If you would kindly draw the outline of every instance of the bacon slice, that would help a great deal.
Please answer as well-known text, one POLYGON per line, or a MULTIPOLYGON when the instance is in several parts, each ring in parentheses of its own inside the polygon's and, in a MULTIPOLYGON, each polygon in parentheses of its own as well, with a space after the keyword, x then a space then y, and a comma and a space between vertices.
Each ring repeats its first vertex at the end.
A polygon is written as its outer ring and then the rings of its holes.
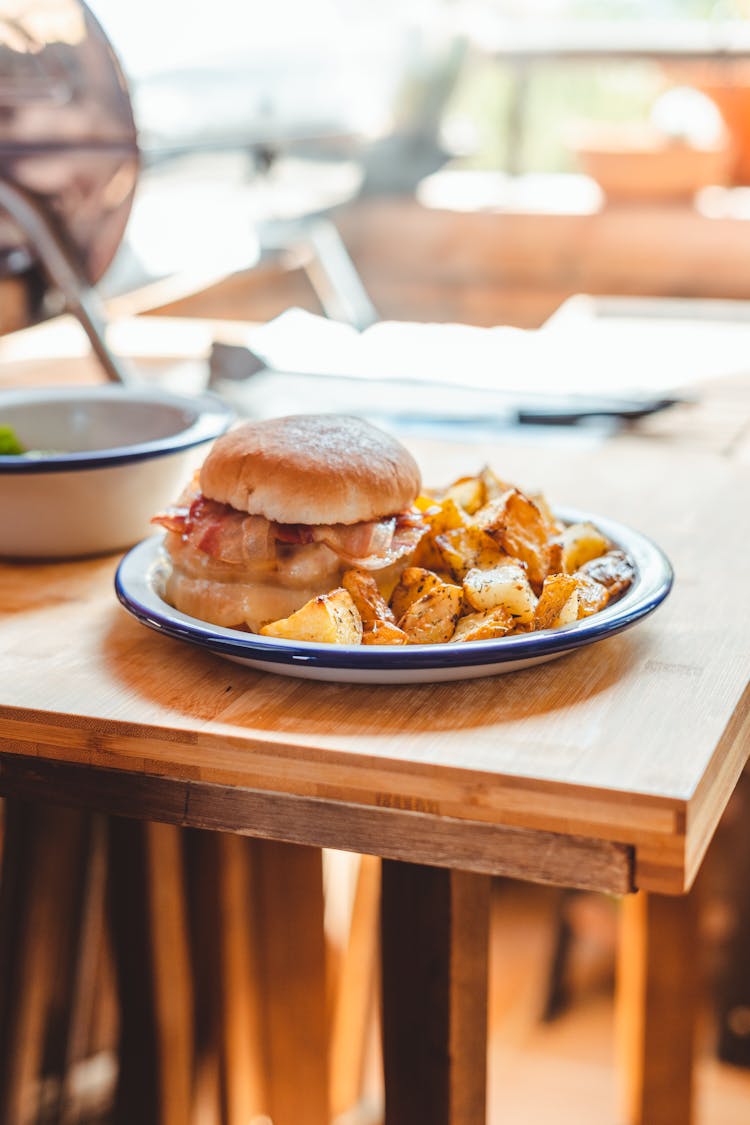
POLYGON ((223 562, 242 565, 250 563, 268 562, 275 558, 275 538, 272 524, 262 516, 251 516, 199 495, 187 508, 181 506, 169 509, 153 517, 153 522, 181 535, 182 539, 201 551, 223 562))
POLYGON ((310 526, 301 524, 285 524, 273 523, 275 537, 279 542, 290 545, 308 544, 314 541, 313 530, 310 526))
POLYGON ((412 553, 416 548, 427 528, 407 524, 396 528, 388 548, 382 552, 358 557, 347 555, 338 550, 339 557, 348 564, 367 570, 378 570, 389 566, 412 553))
POLYGON ((181 535, 184 532, 189 510, 188 506, 179 506, 175 505, 168 507, 163 511, 153 516, 150 522, 161 525, 167 530, 181 535))
POLYGON ((314 539, 325 544, 339 556, 347 560, 374 555, 385 555, 390 548, 396 525, 395 516, 384 520, 363 522, 352 525, 335 524, 316 527, 312 529, 314 539))
POLYGON ((324 545, 346 564, 374 571, 389 566, 414 550, 427 529, 419 512, 413 511, 372 521, 365 521, 352 525, 328 525, 278 524, 259 516, 251 516, 198 494, 190 503, 173 506, 153 517, 152 522, 180 535, 183 541, 218 560, 231 564, 250 565, 277 559, 277 543, 287 547, 317 543, 324 545))
POLYGON ((353 525, 335 525, 313 529, 315 538, 325 543, 346 564, 368 570, 379 570, 389 566, 413 552, 427 529, 419 512, 407 512, 381 520, 353 525))

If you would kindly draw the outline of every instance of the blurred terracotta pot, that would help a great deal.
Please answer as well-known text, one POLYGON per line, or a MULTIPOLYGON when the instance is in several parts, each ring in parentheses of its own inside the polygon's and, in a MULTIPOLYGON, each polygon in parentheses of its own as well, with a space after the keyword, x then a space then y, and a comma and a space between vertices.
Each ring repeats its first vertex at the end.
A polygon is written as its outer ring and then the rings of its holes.
POLYGON ((708 147, 702 147, 668 136, 649 127, 617 126, 580 127, 572 139, 572 146, 582 170, 598 182, 608 199, 614 201, 682 201, 690 199, 699 189, 710 185, 727 183, 731 172, 732 150, 725 144, 708 147))
POLYGON ((729 134, 732 151, 730 170, 731 182, 737 184, 750 184, 750 81, 744 82, 728 82, 724 84, 702 84, 701 89, 715 103, 721 114, 729 134))

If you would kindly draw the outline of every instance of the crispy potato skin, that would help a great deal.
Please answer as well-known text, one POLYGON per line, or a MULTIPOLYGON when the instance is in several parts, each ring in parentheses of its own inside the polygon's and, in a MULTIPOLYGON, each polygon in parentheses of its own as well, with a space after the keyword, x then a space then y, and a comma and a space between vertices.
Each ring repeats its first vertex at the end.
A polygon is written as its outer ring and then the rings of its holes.
POLYGON ((413 601, 405 613, 398 621, 398 626, 406 635, 410 644, 418 644, 443 643, 451 639, 460 615, 462 594, 461 587, 438 581, 440 583, 413 601))
POLYGON ((428 526, 428 532, 422 539, 414 556, 414 564, 431 570, 440 569, 445 565, 436 543, 437 536, 469 526, 470 520, 468 515, 452 496, 448 495, 441 500, 435 502, 423 512, 428 526))
POLYGON ((476 513, 487 500, 486 489, 481 477, 461 477, 447 490, 445 495, 446 499, 451 499, 465 512, 470 516, 476 513))
POLYGON ((483 505, 499 497, 515 486, 497 476, 493 469, 489 465, 484 465, 479 473, 479 478, 482 484, 483 490, 483 505))
POLYGON ((262 635, 335 644, 387 645, 464 643, 560 627, 598 612, 629 587, 636 574, 633 562, 590 523, 561 526, 543 495, 528 496, 485 466, 477 475, 459 478, 439 498, 424 494, 415 501, 429 528, 397 581, 395 567, 387 585, 355 566, 343 574, 341 587, 311 600, 295 613, 261 628, 262 635))
POLYGON ((331 592, 312 599, 290 616, 262 627, 260 633, 266 636, 310 642, 355 645, 361 643, 363 631, 361 618, 349 593, 343 588, 338 588, 331 592))
POLYGON ((561 536, 564 530, 564 526, 555 516, 545 496, 541 493, 537 492, 529 493, 529 498, 535 505, 539 511, 546 525, 549 537, 561 536))
POLYGON ((409 643, 408 635, 395 624, 385 621, 374 622, 373 628, 363 631, 362 644, 367 645, 405 645, 409 643))
POLYGON ((445 567, 450 571, 456 580, 462 581, 469 570, 476 568, 484 570, 498 565, 506 556, 492 537, 479 527, 468 527, 448 531, 435 537, 435 542, 445 567))
POLYGON ((451 643, 493 639, 507 635, 514 627, 516 623, 514 619, 502 606, 493 609, 466 615, 460 619, 451 638, 451 643))
POLYGON ((342 577, 342 585, 349 593, 360 615, 365 630, 371 630, 377 622, 384 622, 395 624, 395 617, 372 575, 364 571, 355 568, 345 572, 342 577))
POLYGON ((578 589, 575 577, 562 574, 554 574, 546 579, 535 613, 535 629, 539 630, 557 627, 577 619, 578 615, 578 589))
POLYGON ((407 634, 397 626, 393 611, 381 593, 375 580, 371 574, 355 569, 343 573, 342 585, 349 593, 361 617, 363 629, 362 643, 368 645, 404 645, 408 643, 407 634))
POLYGON ((631 560, 621 550, 611 550, 597 559, 593 559, 581 567, 579 572, 604 586, 608 590, 609 601, 612 601, 628 588, 634 579, 635 575, 635 569, 631 560))
POLYGON ((491 501, 478 511, 474 517, 476 524, 494 539, 506 555, 520 559, 527 568, 530 583, 535 590, 539 591, 550 570, 549 530, 546 521, 536 504, 516 488, 511 488, 496 499, 491 501))
POLYGON ((407 568, 403 571, 400 581, 394 589, 391 598, 390 606, 396 622, 402 617, 416 600, 441 585, 442 580, 436 573, 428 569, 416 566, 407 568))
POLYGON ((509 559, 492 568, 484 570, 477 568, 470 569, 463 578, 463 587, 465 600, 471 608, 477 611, 486 611, 501 607, 519 624, 533 622, 537 601, 536 597, 529 583, 525 570, 520 562, 509 559))
POLYGON ((578 597, 578 617, 583 618, 598 612, 609 603, 609 593, 605 586, 580 571, 574 575, 577 581, 578 597))
POLYGON ((564 573, 571 574, 587 563, 602 556, 610 548, 610 543, 602 533, 590 522, 572 524, 563 530, 559 538, 561 550, 561 568, 564 573))

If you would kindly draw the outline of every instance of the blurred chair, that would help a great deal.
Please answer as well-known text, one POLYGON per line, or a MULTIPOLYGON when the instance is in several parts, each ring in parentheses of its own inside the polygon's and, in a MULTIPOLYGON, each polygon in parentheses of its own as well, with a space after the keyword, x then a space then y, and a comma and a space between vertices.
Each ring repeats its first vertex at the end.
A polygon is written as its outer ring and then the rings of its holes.
MULTIPOLYGON (((287 60, 281 51, 257 69, 257 48, 239 62, 236 51, 230 54, 229 69, 197 67, 171 75, 168 71, 134 87, 134 99, 142 114, 142 203, 168 176, 178 192, 181 167, 189 178, 197 160, 206 171, 218 154, 246 154, 245 174, 233 186, 238 201, 228 230, 223 223, 218 241, 226 245, 226 271, 261 269, 274 261, 302 268, 323 314, 363 329, 379 318, 336 227, 337 211, 374 196, 414 195, 420 181, 451 158, 440 133, 443 115, 467 54, 465 39, 450 27, 438 29, 395 26, 386 56, 368 45, 368 21, 360 28, 350 28, 341 41, 318 50, 314 86, 343 84, 340 59, 346 54, 346 97, 327 116, 287 74, 295 59, 293 52, 287 60), (150 88, 157 85, 161 99, 170 91, 183 120, 192 120, 192 86, 217 107, 217 119, 210 128, 201 116, 193 134, 183 129, 177 144, 169 135, 169 121, 149 128, 149 120, 150 88), (249 105, 247 120, 236 119, 228 131, 219 108, 241 102, 238 85, 249 105), (385 77, 375 73, 372 55, 380 59, 385 77), (277 87, 285 83, 293 90, 282 99, 277 87)), ((139 203, 120 258, 127 259, 132 284, 145 250, 154 250, 149 227, 139 234, 139 203)), ((175 247, 164 256, 174 269, 191 249, 191 233, 175 227, 171 236, 175 247)), ((211 189, 205 189, 204 222, 212 223, 211 189)))

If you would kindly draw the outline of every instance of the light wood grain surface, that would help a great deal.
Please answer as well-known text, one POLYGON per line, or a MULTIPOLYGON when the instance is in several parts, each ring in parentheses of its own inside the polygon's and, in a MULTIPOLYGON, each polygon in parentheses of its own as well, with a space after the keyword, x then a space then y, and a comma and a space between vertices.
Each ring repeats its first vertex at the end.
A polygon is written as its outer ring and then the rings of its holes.
POLYGON ((523 487, 542 488, 553 502, 610 515, 652 536, 673 560, 677 577, 674 592, 657 613, 631 631, 557 661, 508 676, 435 686, 367 687, 304 682, 242 668, 147 630, 118 607, 111 588, 116 558, 54 564, 8 563, 0 565, 0 790, 31 792, 35 775, 61 787, 93 771, 88 787, 112 808, 111 778, 121 772, 121 799, 134 813, 187 823, 219 823, 234 830, 424 862, 432 862, 618 890, 682 891, 690 884, 747 755, 750 586, 741 578, 747 552, 749 464, 732 455, 749 420, 736 386, 731 416, 712 399, 694 408, 707 443, 682 434, 678 419, 584 448, 552 436, 542 444, 499 432, 497 442, 481 446, 412 440, 426 480, 439 484, 488 462, 523 487), (125 775, 139 778, 139 789, 125 789, 125 775))

